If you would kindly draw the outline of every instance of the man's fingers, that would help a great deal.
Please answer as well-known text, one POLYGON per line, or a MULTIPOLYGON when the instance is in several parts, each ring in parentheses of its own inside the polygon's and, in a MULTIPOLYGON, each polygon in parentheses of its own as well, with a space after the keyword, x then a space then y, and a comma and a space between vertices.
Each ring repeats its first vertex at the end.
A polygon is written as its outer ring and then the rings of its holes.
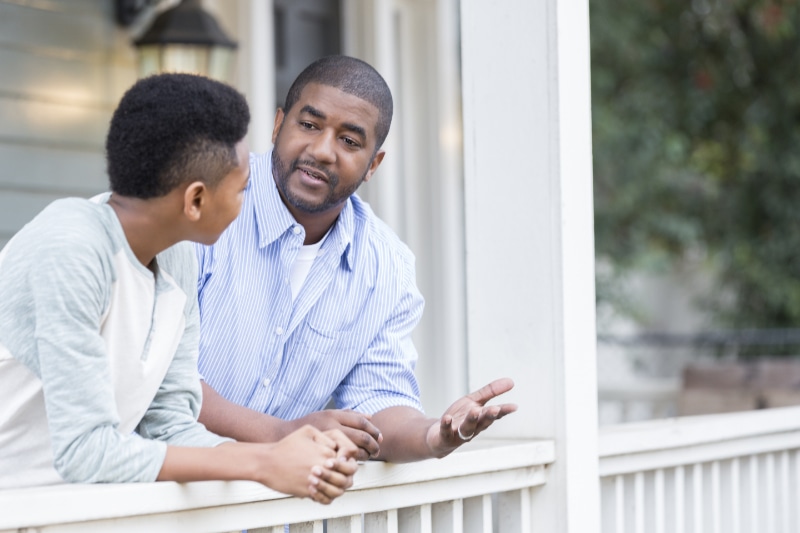
POLYGON ((503 404, 498 407, 500 407, 499 413, 497 414, 496 419, 499 419, 518 410, 518 406, 515 404, 503 404))
POLYGON ((512 389, 514 385, 512 378, 500 378, 489 383, 476 391, 470 393, 467 397, 481 405, 498 396, 512 389))
POLYGON ((504 404, 500 405, 492 406, 484 408, 476 425, 476 433, 480 433, 492 425, 492 423, 517 410, 516 404, 504 404))
POLYGON ((349 410, 340 410, 335 411, 337 420, 341 425, 357 430, 362 431, 368 434, 378 443, 381 439, 381 432, 371 421, 371 416, 353 411, 349 410))
POLYGON ((377 455, 380 450, 379 443, 370 434, 363 431, 350 428, 343 426, 340 432, 347 440, 349 444, 344 447, 345 453, 339 453, 342 455, 351 456, 361 461, 365 461, 372 457, 377 455))

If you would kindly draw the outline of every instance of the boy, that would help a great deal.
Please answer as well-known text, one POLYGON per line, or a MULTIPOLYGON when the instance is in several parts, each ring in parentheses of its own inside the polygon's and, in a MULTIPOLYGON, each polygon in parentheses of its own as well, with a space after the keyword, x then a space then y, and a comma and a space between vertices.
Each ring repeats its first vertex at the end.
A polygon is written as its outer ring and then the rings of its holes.
POLYGON ((250 116, 245 99, 232 88, 203 77, 184 74, 163 74, 138 81, 123 97, 112 118, 106 144, 111 191, 90 200, 72 198, 54 202, 22 229, 0 253, 0 489, 62 482, 143 482, 166 480, 250 479, 287 493, 328 503, 352 483, 355 447, 340 431, 323 433, 308 426, 273 444, 233 443, 207 431, 197 420, 201 399, 196 363, 199 321, 196 294, 196 264, 189 240, 211 245, 238 214, 249 177, 248 151, 244 140, 250 116))

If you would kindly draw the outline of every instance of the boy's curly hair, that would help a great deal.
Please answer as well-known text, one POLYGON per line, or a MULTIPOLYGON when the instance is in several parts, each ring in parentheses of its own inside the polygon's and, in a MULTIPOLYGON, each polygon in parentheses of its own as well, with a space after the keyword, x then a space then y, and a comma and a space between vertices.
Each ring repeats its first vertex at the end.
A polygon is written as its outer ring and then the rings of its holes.
POLYGON ((238 164, 235 146, 246 134, 250 119, 249 109, 244 96, 228 85, 199 75, 171 73, 151 76, 138 81, 124 94, 112 117, 106 143, 107 167, 111 190, 120 195, 145 199, 164 196, 181 184, 190 181, 202 181, 212 188, 238 164))

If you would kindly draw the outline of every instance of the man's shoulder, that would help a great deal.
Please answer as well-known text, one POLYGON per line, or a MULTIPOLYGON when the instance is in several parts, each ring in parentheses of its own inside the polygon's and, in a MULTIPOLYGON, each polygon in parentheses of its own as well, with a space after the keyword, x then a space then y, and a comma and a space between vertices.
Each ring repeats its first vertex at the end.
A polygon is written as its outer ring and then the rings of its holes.
POLYGON ((355 239, 362 241, 369 247, 379 253, 386 254, 405 260, 413 260, 414 256, 410 249, 389 225, 376 215, 369 204, 354 193, 350 200, 353 208, 355 227, 355 239))

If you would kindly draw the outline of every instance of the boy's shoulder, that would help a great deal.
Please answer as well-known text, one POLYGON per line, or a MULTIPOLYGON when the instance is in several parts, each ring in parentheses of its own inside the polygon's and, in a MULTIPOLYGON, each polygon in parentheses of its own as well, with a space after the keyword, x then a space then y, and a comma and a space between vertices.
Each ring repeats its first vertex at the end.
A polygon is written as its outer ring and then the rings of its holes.
POLYGON ((78 198, 64 198, 52 202, 16 233, 3 250, 5 256, 14 257, 16 261, 35 262, 53 255, 61 255, 65 258, 86 255, 96 257, 98 253, 113 253, 121 245, 113 227, 114 222, 107 211, 108 207, 90 200, 78 198))

